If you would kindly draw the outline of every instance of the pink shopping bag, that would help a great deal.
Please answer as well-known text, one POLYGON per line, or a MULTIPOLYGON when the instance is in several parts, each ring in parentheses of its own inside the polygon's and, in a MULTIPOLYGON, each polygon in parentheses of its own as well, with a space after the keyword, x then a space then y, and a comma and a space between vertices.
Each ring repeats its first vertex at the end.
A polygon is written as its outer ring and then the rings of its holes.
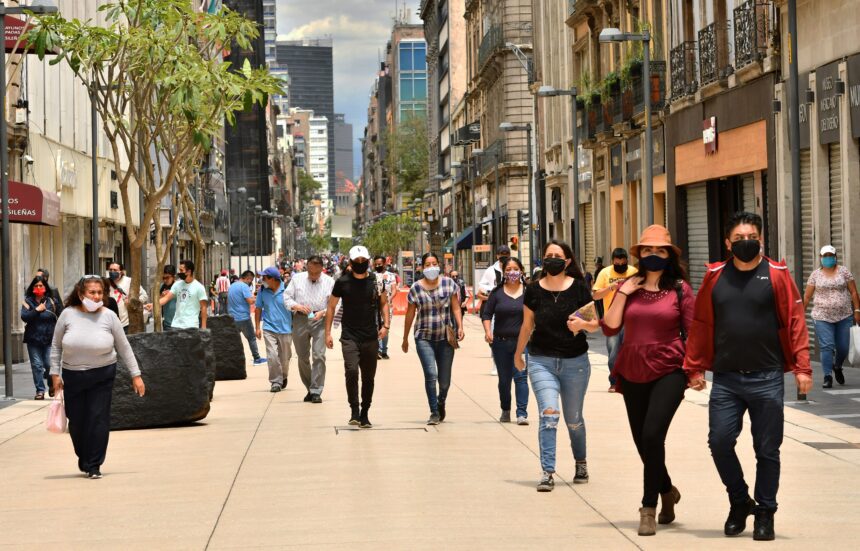
POLYGON ((48 415, 45 423, 46 429, 50 432, 60 434, 65 433, 67 426, 67 419, 65 411, 63 396, 63 392, 60 391, 50 405, 48 409, 48 415))

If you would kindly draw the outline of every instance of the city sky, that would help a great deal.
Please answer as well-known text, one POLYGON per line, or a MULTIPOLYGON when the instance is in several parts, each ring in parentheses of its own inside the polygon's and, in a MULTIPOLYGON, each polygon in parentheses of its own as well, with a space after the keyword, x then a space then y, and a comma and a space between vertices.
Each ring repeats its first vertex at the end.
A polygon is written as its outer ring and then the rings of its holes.
POLYGON ((290 39, 331 37, 334 42, 334 95, 336 112, 345 114, 347 122, 353 125, 355 171, 357 177, 361 169, 361 156, 358 138, 362 136, 366 121, 369 92, 397 13, 407 9, 411 23, 421 23, 417 13, 421 0, 288 0, 279 0, 277 18, 279 36, 290 39))

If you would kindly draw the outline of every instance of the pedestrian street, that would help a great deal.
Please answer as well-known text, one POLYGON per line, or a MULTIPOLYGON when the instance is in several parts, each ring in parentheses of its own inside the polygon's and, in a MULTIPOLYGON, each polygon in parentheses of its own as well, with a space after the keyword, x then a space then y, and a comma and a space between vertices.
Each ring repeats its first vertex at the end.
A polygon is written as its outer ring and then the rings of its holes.
MULTIPOLYGON (((667 437, 667 465, 682 496, 673 525, 659 527, 657 538, 636 537, 641 464, 629 435, 621 396, 606 392, 606 357, 592 352, 593 371, 585 405, 590 483, 572 486, 573 463, 565 430, 559 431, 557 489, 549 494, 534 492, 540 469, 534 396, 529 405, 531 425, 499 424, 496 382, 475 316, 469 315, 464 346, 456 352, 448 418, 437 427, 428 427, 422 372, 413 351, 408 356, 392 345, 390 361, 379 361, 372 430, 349 427, 339 347, 329 353, 329 376, 322 404, 304 403, 294 359, 287 390, 270 394, 264 365, 253 366, 248 352, 248 380, 217 383, 210 416, 193 426, 113 432, 103 480, 89 482, 76 471, 70 439, 44 431, 45 402, 23 401, 0 410, 0 496, 0 531, 4 548, 121 549, 650 549, 753 549, 762 544, 752 541, 750 530, 736 539, 721 534, 727 500, 707 449, 707 396, 688 390, 667 437)), ((780 504, 776 519, 780 549, 850 549, 857 535, 856 509, 860 506, 860 429, 787 407, 780 504)), ((748 473, 754 461, 748 430, 737 445, 748 473)), ((402 317, 394 318, 392 344, 402 340, 402 317)))

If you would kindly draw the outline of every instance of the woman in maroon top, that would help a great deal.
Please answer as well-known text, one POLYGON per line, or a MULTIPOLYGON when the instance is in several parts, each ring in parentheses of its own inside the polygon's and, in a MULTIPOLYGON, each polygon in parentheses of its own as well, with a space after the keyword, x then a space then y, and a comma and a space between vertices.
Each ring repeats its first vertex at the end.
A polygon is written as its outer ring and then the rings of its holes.
POLYGON ((680 249, 672 244, 668 229, 653 224, 644 231, 638 244, 631 248, 630 253, 638 259, 639 276, 628 279, 621 287, 601 323, 605 334, 609 336, 617 334, 623 326, 626 334, 612 373, 618 380, 617 390, 623 394, 633 439, 644 465, 644 492, 640 514, 639 536, 656 534, 656 523, 669 524, 675 519, 674 506, 680 499, 680 493, 672 484, 665 463, 665 439, 673 417, 683 398, 687 383, 682 367, 685 354, 685 337, 692 321, 695 300, 686 272, 680 260, 680 249), (662 508, 658 518, 656 512, 658 493, 662 501, 662 508))

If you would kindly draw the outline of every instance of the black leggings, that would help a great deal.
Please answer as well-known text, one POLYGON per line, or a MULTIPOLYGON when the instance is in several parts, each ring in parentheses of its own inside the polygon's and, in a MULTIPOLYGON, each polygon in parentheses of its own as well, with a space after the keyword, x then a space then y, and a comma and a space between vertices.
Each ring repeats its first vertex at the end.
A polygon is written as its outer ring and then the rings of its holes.
POLYGON ((621 379, 621 386, 633 439, 644 465, 644 492, 642 500, 642 507, 657 507, 658 494, 669 492, 672 485, 665 463, 665 439, 672 420, 683 398, 687 383, 686 377, 683 371, 679 369, 654 381, 646 383, 634 383, 621 379))

